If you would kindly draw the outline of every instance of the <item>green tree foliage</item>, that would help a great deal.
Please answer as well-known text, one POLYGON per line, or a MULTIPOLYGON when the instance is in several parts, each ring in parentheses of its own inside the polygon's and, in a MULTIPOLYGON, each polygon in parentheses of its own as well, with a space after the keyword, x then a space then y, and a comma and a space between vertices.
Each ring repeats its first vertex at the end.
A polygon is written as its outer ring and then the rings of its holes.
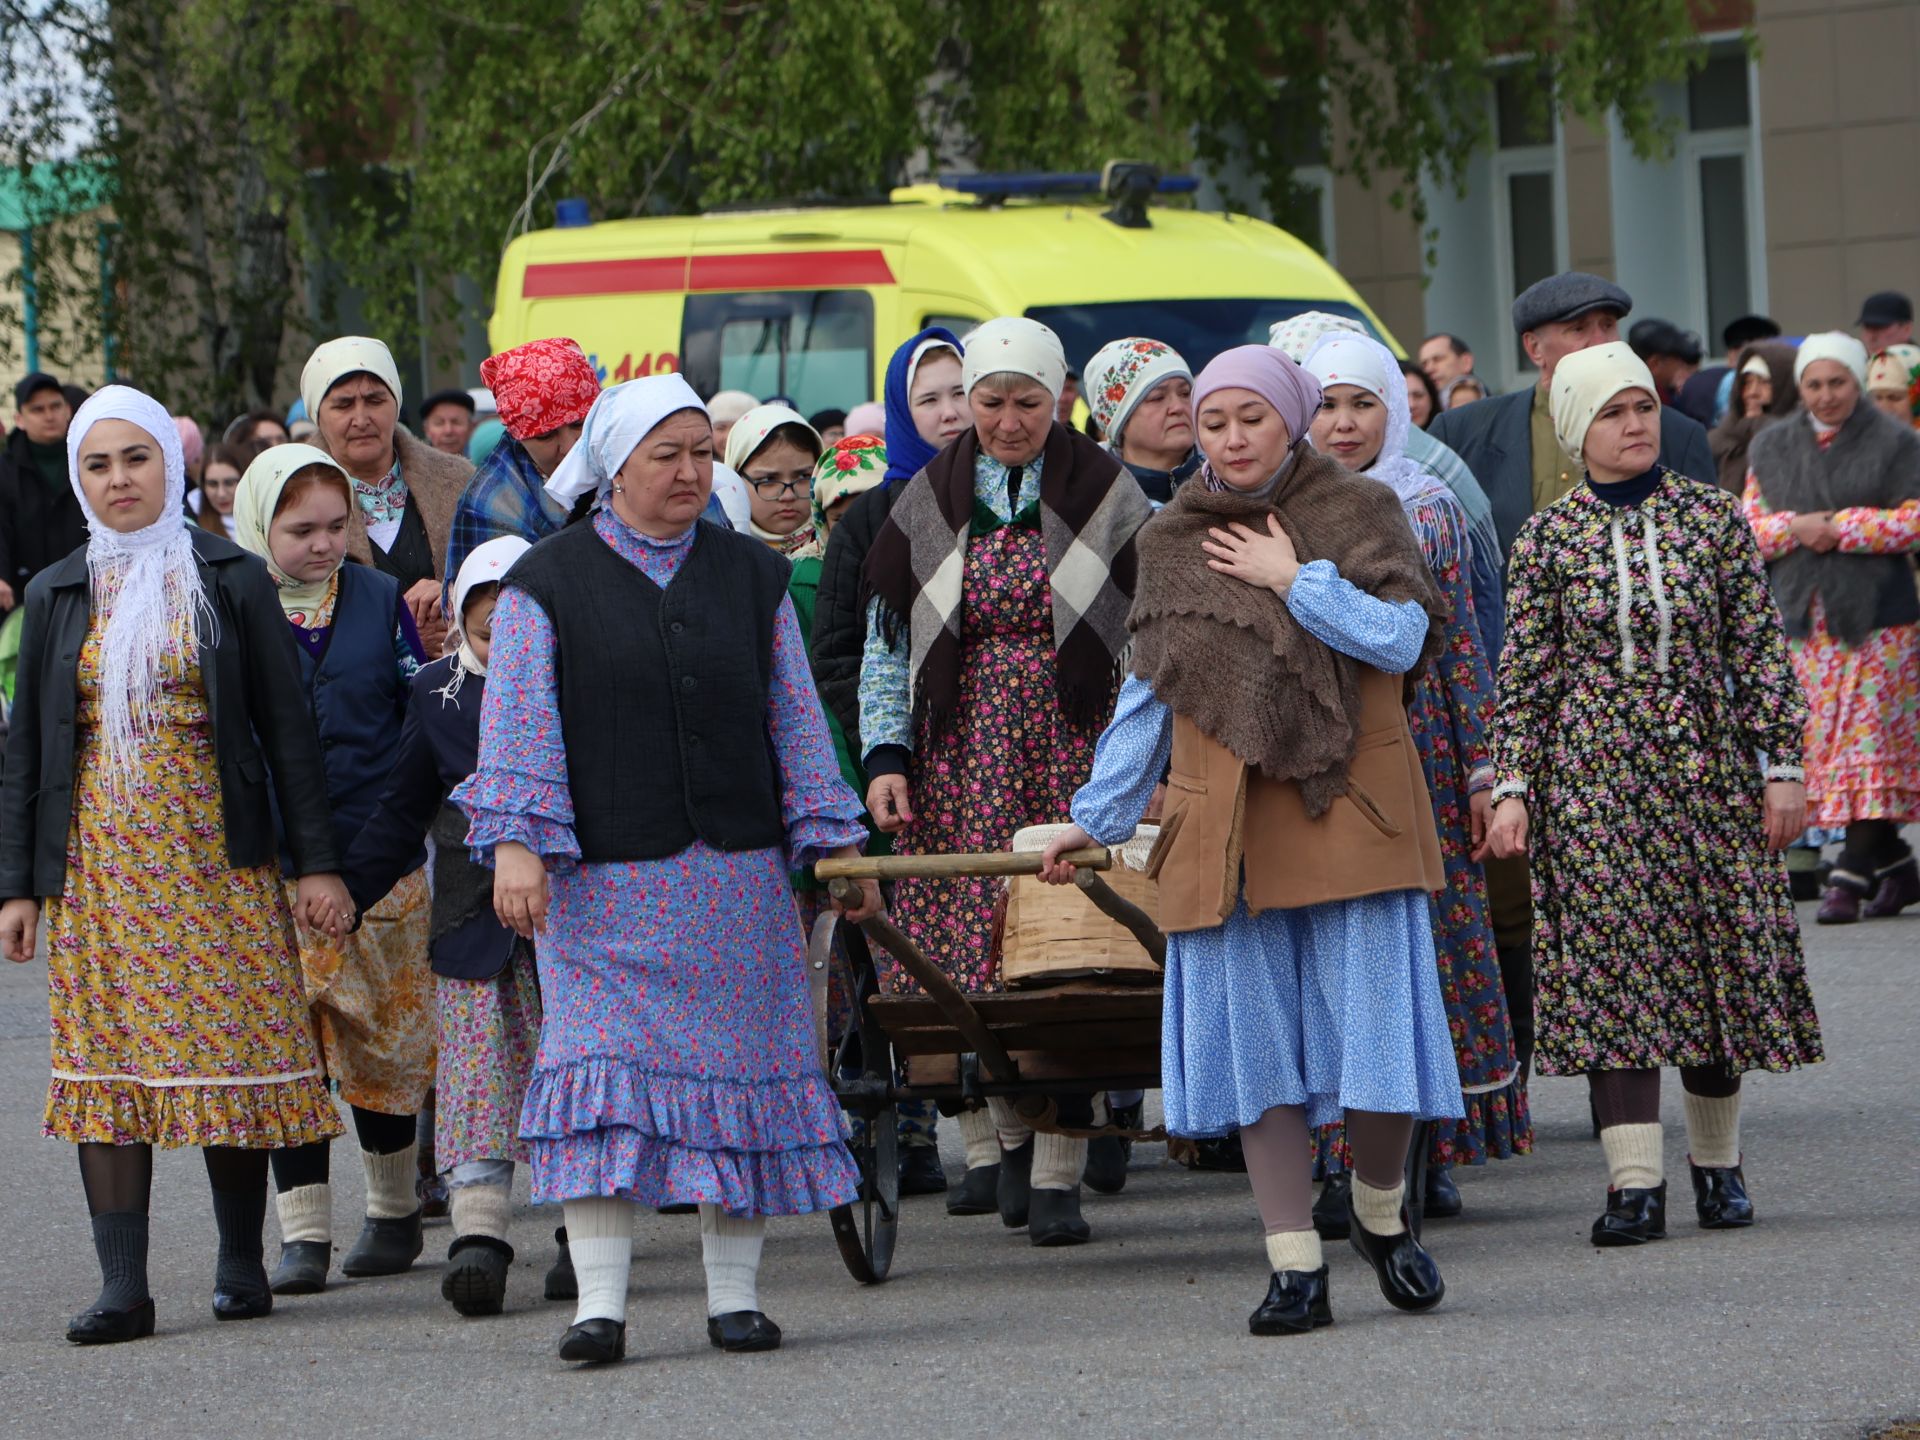
POLYGON ((585 196, 596 219, 692 212, 754 199, 881 195, 894 183, 945 167, 1089 169, 1119 155, 1183 169, 1200 163, 1248 177, 1232 201, 1289 214, 1298 135, 1335 123, 1335 166, 1390 190, 1417 212, 1421 174, 1456 183, 1488 130, 1487 69, 1504 56, 1535 56, 1560 100, 1593 119, 1615 107, 1643 151, 1664 143, 1647 91, 1692 64, 1688 0, 1497 0, 1437 9, 1397 0, 1212 0, 731 0, 0 0, 0 162, 23 169, 53 158, 99 161, 115 174, 113 267, 124 362, 139 378, 193 375, 168 398, 223 415, 276 396, 311 327, 341 324, 334 302, 351 285, 360 323, 385 336, 411 335, 453 312, 453 276, 489 286, 504 242, 546 222, 558 197, 585 196))

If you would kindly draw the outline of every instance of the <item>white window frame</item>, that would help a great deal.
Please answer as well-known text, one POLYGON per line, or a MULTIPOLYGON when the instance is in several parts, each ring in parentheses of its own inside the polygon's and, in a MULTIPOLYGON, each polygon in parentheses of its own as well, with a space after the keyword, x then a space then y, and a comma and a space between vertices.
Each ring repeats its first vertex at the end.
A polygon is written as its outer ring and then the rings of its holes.
MULTIPOLYGON (((1768 314, 1764 197, 1762 193, 1758 117, 1758 67, 1749 56, 1747 62, 1748 126, 1699 131, 1684 129, 1676 147, 1676 162, 1682 166, 1685 241, 1688 258, 1688 284, 1692 302, 1692 325, 1702 337, 1709 357, 1721 350, 1720 335, 1708 333, 1712 323, 1706 267, 1703 200, 1699 171, 1700 160, 1715 158, 1740 158, 1743 162, 1749 296, 1747 313, 1768 314)), ((1702 38, 1708 48, 1739 37, 1738 32, 1722 32, 1702 38)))
MULTIPOLYGON (((1511 300, 1518 292, 1512 257, 1512 218, 1509 180, 1517 175, 1547 174, 1550 178, 1554 207, 1554 257, 1556 274, 1568 269, 1570 248, 1567 212, 1564 133, 1557 105, 1553 117, 1552 143, 1522 148, 1503 149, 1498 146, 1497 111, 1489 174, 1493 193, 1493 217, 1495 294, 1511 300)), ((1509 313, 1493 317, 1495 333, 1502 335, 1499 374, 1492 378, 1504 389, 1517 389, 1536 373, 1520 362, 1521 352, 1517 336, 1510 343, 1505 337, 1513 335, 1509 313)))
POLYGON ((1337 242, 1335 222, 1336 209, 1334 193, 1334 176, 1330 164, 1297 167, 1291 172, 1295 185, 1312 187, 1317 194, 1323 259, 1337 268, 1337 242))

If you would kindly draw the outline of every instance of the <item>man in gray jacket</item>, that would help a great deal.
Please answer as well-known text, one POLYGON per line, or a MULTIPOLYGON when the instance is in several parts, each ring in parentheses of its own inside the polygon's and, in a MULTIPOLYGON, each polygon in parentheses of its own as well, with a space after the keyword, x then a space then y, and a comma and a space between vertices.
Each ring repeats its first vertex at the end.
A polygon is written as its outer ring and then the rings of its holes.
MULTIPOLYGON (((1562 454, 1554 435, 1548 399, 1555 366, 1567 354, 1620 339, 1620 323, 1632 309, 1632 298, 1617 285, 1585 272, 1567 272, 1538 282, 1520 294, 1512 308, 1513 323, 1539 376, 1536 386, 1483 400, 1436 416, 1427 432, 1460 455, 1489 496, 1502 551, 1507 554, 1528 517, 1566 495, 1582 478, 1579 468, 1562 454)), ((1712 484, 1717 474, 1704 428, 1670 407, 1662 407, 1660 464, 1690 478, 1712 484)))

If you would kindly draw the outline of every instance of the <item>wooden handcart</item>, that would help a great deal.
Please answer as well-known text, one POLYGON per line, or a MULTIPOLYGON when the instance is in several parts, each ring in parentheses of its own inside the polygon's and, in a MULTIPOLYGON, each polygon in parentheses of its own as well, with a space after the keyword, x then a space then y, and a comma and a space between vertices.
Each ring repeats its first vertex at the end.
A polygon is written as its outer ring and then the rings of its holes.
MULTIPOLYGON (((965 994, 883 913, 857 927, 837 927, 852 972, 854 1011, 847 1033, 835 1045, 828 1070, 838 1099, 856 1122, 854 1147, 863 1179, 859 1200, 830 1212, 836 1240, 850 1274, 864 1283, 880 1283, 891 1269, 899 1215, 895 1109, 900 1100, 930 1099, 950 1109, 978 1107, 990 1096, 1010 1096, 1024 1119, 1040 1130, 1054 1129, 1050 1092, 1150 1089, 1160 1086, 1161 984, 1076 983, 1062 988, 965 994), (869 940, 887 950, 926 992, 919 995, 883 995, 869 940)), ((836 898, 850 894, 860 879, 999 877, 1038 874, 1041 858, 1038 852, 883 857, 819 861, 814 873, 836 898)), ((1150 917, 1100 878, 1115 862, 1107 847, 1091 847, 1065 856, 1078 867, 1076 883, 1093 904, 1134 936, 1157 965, 1164 966, 1165 940, 1150 917)), ((809 952, 809 965, 824 972, 831 928, 821 928, 809 952)))

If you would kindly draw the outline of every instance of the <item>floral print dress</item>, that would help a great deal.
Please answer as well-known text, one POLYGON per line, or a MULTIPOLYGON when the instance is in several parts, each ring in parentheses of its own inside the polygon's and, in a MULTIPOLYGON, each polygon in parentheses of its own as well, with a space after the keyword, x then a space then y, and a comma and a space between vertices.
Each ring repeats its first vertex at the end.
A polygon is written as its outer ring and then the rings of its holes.
POLYGON ((276 863, 242 869, 229 868, 212 727, 199 666, 168 657, 152 733, 142 745, 141 777, 126 810, 115 806, 100 738, 100 631, 91 628, 78 661, 74 803, 63 893, 46 904, 52 1072, 43 1126, 47 1136, 81 1143, 278 1148, 318 1141, 342 1133, 308 1021, 295 932, 276 863))
MULTIPOLYGON (((813 1212, 852 1201, 858 1177, 816 1048, 799 924, 788 869, 865 838, 860 803, 840 777, 791 602, 783 599, 775 628, 767 734, 779 761, 786 847, 725 853, 698 841, 662 861, 580 863, 559 705, 554 627, 538 603, 509 584, 496 609, 477 770, 451 797, 469 815, 475 860, 490 864, 495 845, 516 840, 544 858, 550 877, 548 920, 536 946, 543 1015, 540 1044, 521 1117, 536 1205, 592 1196, 623 1196, 645 1205, 714 1203, 733 1215, 813 1212)), ((609 546, 658 585, 668 586, 699 538, 700 526, 671 542, 645 538, 603 508, 591 521, 609 546)), ((610 735, 575 743, 622 743, 610 735)))
POLYGON ((1533 890, 1539 1069, 1545 1075, 1686 1065, 1786 1071, 1824 1057, 1783 861, 1764 846, 1763 766, 1781 778, 1798 778, 1806 710, 1755 543, 1735 500, 1717 487, 1667 473, 1640 504, 1616 509, 1585 484, 1527 522, 1512 553, 1495 737, 1496 796, 1528 799, 1533 890))
MULTIPOLYGON (((1435 1165, 1470 1164, 1531 1152, 1533 1139, 1525 1084, 1517 1078, 1512 1032, 1489 914, 1485 873, 1471 857, 1471 797, 1494 783, 1485 737, 1492 720, 1494 687, 1468 581, 1470 543, 1463 514, 1453 502, 1422 505, 1424 524, 1417 527, 1432 575, 1449 609, 1444 650, 1422 673, 1408 702, 1409 726, 1422 761, 1448 883, 1446 890, 1429 898, 1442 996, 1464 1096, 1465 1117, 1437 1128, 1428 1158, 1435 1165)), ((1342 1124, 1335 1122, 1317 1133, 1316 1173, 1333 1173, 1352 1168, 1342 1124)))
MULTIPOLYGON (((1789 653, 1811 709, 1806 736, 1808 825, 1842 830, 1850 821, 1884 819, 1903 823, 1920 818, 1920 624, 1894 625, 1873 631, 1857 646, 1847 646, 1830 633, 1817 595, 1808 638, 1789 640, 1789 653)), ((1888 509, 1859 508, 1836 510, 1831 519, 1840 533, 1839 553, 1874 555, 1920 552, 1920 503, 1888 509)), ((1790 528, 1796 515, 1770 510, 1750 470, 1743 504, 1763 558, 1771 563, 1798 547, 1790 528)))

